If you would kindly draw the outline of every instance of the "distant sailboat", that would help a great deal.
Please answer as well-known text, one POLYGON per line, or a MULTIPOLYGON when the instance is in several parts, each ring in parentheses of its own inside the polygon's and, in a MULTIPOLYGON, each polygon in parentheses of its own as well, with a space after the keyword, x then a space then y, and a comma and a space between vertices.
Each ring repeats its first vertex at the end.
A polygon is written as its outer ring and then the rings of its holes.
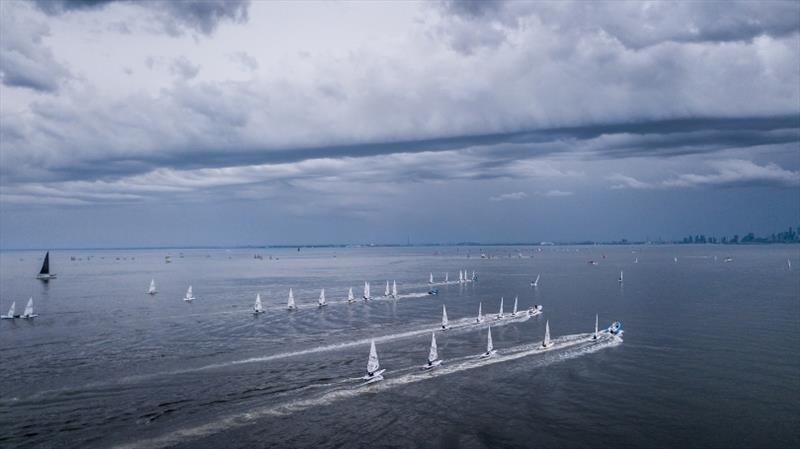
POLYGON ((264 312, 260 296, 260 294, 257 294, 253 308, 253 314, 256 315, 260 314, 264 312))
POLYGON ((463 283, 464 281, 464 275, 462 271, 460 269, 459 272, 459 283, 463 283))
POLYGON ((371 300, 370 291, 370 283, 365 281, 364 286, 363 299, 366 301, 371 300))
POLYGON ((636 257, 633 263, 636 264, 638 264, 638 257, 636 257))
POLYGON ((30 297, 28 302, 24 311, 21 317, 24 319, 32 319, 38 316, 39 315, 34 314, 33 307, 33 301, 32 297, 30 297))
POLYGON ((367 367, 367 374, 362 378, 368 382, 365 383, 370 383, 379 381, 384 379, 382 375, 385 369, 381 370, 374 340, 372 340, 371 343, 370 352, 367 367))
POLYGON ((324 287, 321 291, 320 296, 318 302, 318 307, 322 308, 328 305, 326 301, 325 295, 325 291, 324 287))
POLYGON ((295 300, 294 297, 292 288, 290 288, 289 293, 287 305, 287 309, 291 311, 292 310, 296 310, 295 300))
POLYGON ((484 320, 482 313, 482 303, 479 303, 479 307, 478 314, 476 320, 477 323, 481 323, 485 321, 484 320))
POLYGON ((442 362, 442 360, 438 359, 438 350, 436 341, 435 337, 435 333, 432 333, 432 337, 431 342, 427 364, 422 367, 425 369, 430 369, 440 365, 442 362))
POLYGON ((501 319, 504 317, 503 308, 504 299, 505 298, 501 297, 499 312, 496 317, 496 319, 501 319))
POLYGON ((4 315, 0 316, 0 319, 14 319, 19 317, 19 315, 15 315, 15 301, 13 301, 9 310, 8 311, 7 315, 4 315))
POLYGON ((392 286, 392 292, 391 296, 396 299, 397 297, 398 299, 398 291, 396 281, 393 281, 392 286))
POLYGON ((388 280, 387 279, 386 283, 384 296, 386 297, 390 296, 390 285, 388 280))
POLYGON ((190 285, 187 290, 184 298, 183 299, 184 301, 189 302, 190 302, 196 298, 193 295, 192 286, 190 285))
POLYGON ((531 282, 531 286, 534 287, 538 287, 538 283, 540 278, 540 274, 537 274, 537 276, 535 280, 531 282))
POLYGON ((676 257, 673 258, 674 262, 675 263, 679 262, 678 261, 678 258, 676 257))
POLYGON ((596 315, 595 330, 593 336, 593 340, 597 340, 599 336, 599 327, 598 329, 599 321, 599 316, 597 313, 596 315))
POLYGON ((472 277, 471 279, 473 282, 477 280, 476 272, 473 269, 472 273, 472 277))
POLYGON ((49 260, 49 250, 45 257, 41 268, 39 273, 36 277, 37 279, 46 281, 52 279, 56 278, 56 274, 50 273, 49 260))
POLYGON ((449 281, 449 273, 445 273, 445 283, 448 283, 449 281))
POLYGON ((487 349, 485 353, 481 354, 480 358, 487 358, 492 356, 496 354, 496 350, 494 350, 493 345, 491 333, 491 327, 489 326, 488 330, 487 345, 487 349))
POLYGON ((512 317, 515 317, 517 313, 518 303, 518 296, 516 296, 514 302, 513 310, 511 314, 512 317))
POLYGON ((547 348, 553 345, 550 338, 549 319, 546 323, 546 327, 544 339, 542 345, 543 348, 547 348))
POLYGON ((147 292, 150 295, 155 295, 157 292, 156 285, 154 279, 151 279, 151 282, 149 288, 147 292))
POLYGON ((355 301, 354 295, 353 292, 352 287, 350 287, 348 293, 348 300, 347 298, 348 303, 354 303, 355 301))
POLYGON ((449 327, 449 323, 446 311, 446 307, 447 306, 443 305, 443 310, 441 326, 443 330, 447 330, 449 327))
POLYGON ((621 269, 618 280, 619 283, 623 283, 623 272, 621 269))
POLYGON ((434 282, 433 274, 431 272, 429 275, 429 284, 433 284, 434 282))
POLYGON ((791 261, 788 257, 787 259, 787 268, 790 269, 791 269, 791 261))

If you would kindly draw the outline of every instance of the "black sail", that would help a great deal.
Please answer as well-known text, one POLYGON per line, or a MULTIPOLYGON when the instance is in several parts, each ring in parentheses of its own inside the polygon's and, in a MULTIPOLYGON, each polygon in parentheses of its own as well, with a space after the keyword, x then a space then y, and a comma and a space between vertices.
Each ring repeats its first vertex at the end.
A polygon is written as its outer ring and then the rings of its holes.
POLYGON ((42 267, 39 274, 49 274, 49 250, 46 254, 42 267))

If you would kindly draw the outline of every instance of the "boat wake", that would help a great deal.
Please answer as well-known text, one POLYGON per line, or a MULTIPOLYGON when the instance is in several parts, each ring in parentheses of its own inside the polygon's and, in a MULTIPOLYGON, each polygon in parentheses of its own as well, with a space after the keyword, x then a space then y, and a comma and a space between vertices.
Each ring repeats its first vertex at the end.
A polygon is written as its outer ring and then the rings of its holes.
POLYGON ((434 370, 420 371, 419 366, 407 367, 400 369, 389 369, 386 380, 366 386, 361 384, 362 378, 347 379, 352 383, 359 382, 358 384, 338 387, 311 398, 296 400, 256 409, 246 412, 225 417, 203 425, 179 430, 163 436, 122 445, 116 447, 129 449, 166 447, 211 435, 234 428, 250 425, 260 419, 271 417, 285 416, 312 408, 330 405, 340 400, 344 400, 368 393, 376 393, 401 386, 497 364, 528 358, 526 369, 539 368, 555 363, 575 358, 619 345, 623 342, 622 337, 608 333, 600 333, 595 341, 591 333, 562 336, 551 340, 552 345, 544 349, 539 342, 501 350, 491 357, 479 359, 477 355, 447 360, 434 370))

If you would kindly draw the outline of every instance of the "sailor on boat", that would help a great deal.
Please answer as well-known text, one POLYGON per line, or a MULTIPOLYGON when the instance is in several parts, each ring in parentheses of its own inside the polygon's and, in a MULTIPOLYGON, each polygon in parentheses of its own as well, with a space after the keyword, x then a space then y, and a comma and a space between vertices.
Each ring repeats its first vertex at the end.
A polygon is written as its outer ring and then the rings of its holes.
POLYGON ((439 291, 438 289, 434 288, 428 291, 428 295, 438 295, 439 291))
POLYGON ((533 316, 541 314, 543 309, 542 305, 534 305, 528 309, 528 312, 529 316, 533 316))

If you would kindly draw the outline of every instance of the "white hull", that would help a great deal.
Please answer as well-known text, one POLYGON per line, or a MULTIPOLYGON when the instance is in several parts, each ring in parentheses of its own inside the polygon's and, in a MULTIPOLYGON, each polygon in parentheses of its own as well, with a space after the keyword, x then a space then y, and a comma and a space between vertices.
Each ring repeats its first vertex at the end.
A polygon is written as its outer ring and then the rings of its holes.
POLYGON ((480 355, 479 358, 489 358, 495 355, 498 352, 495 350, 491 350, 493 351, 486 352, 480 355))
POLYGON ((196 298, 192 297, 190 298, 184 298, 182 299, 187 302, 191 302, 196 298))
POLYGON ((383 378, 382 374, 387 370, 383 369, 377 371, 371 376, 367 374, 361 378, 366 381, 365 383, 367 384, 383 380, 383 378))
POLYGON ((442 364, 442 360, 436 360, 428 364, 422 366, 422 369, 427 370, 440 366, 442 364))
POLYGON ((36 277, 37 279, 42 280, 47 280, 54 279, 57 277, 56 274, 38 274, 36 277))
POLYGON ((253 311, 252 313, 257 316, 257 315, 265 313, 265 311, 261 310, 263 311, 253 311))
POLYGON ((1 317, 0 315, 0 319, 16 319, 22 317, 19 315, 15 315, 11 316, 7 315, 2 315, 1 317))
POLYGON ((32 319, 39 316, 37 315, 39 314, 32 314, 34 315, 27 316, 23 316, 20 318, 27 319, 32 319))

